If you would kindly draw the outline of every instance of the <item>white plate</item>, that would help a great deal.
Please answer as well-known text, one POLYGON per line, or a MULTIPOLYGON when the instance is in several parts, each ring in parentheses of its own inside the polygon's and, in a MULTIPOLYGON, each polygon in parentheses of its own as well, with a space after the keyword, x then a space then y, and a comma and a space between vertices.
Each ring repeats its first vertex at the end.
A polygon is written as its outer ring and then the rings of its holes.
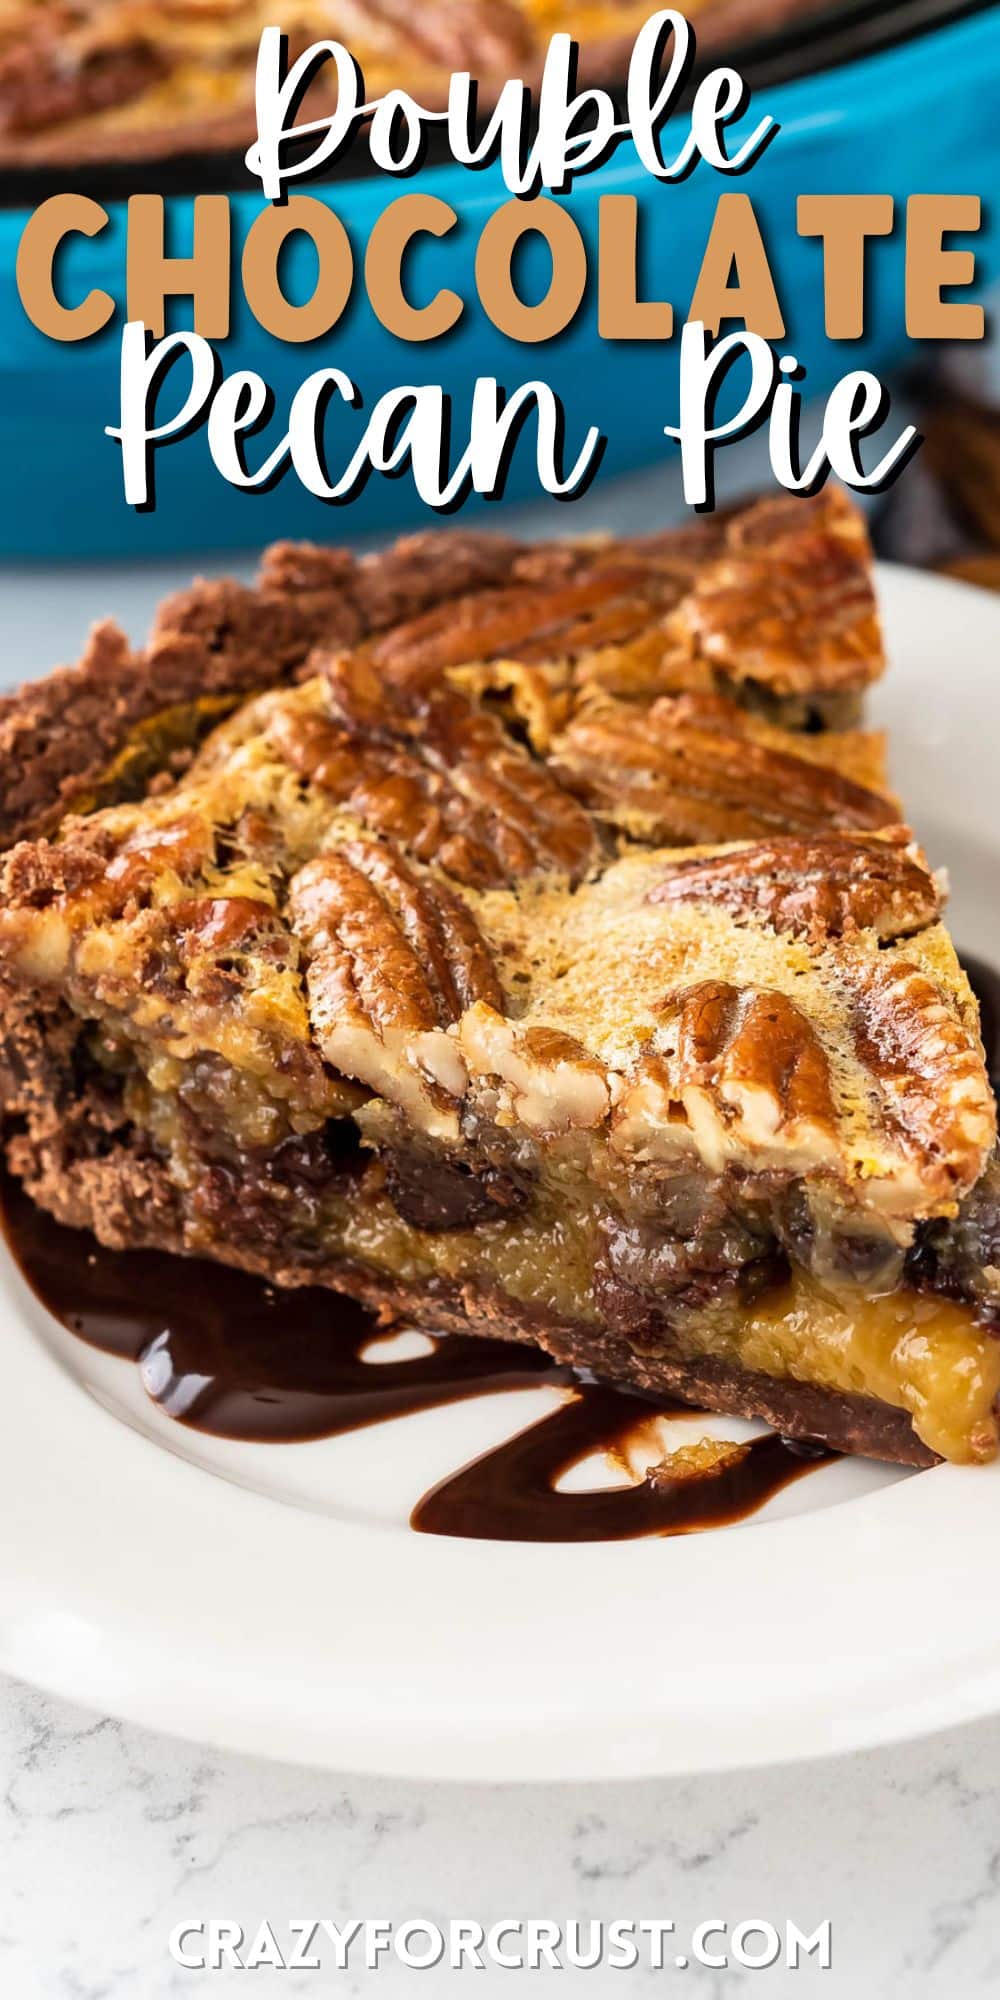
MULTIPOLYGON (((0 1407, 0 1665, 57 1692, 157 1727, 238 1748, 356 1771, 500 1779, 626 1776, 766 1763, 914 1735, 1000 1708, 1000 1602, 993 1571, 1000 1532, 1000 1467, 909 1475, 843 1462, 816 1471, 741 1527, 687 1537, 590 1546, 487 1544, 414 1535, 406 1524, 411 1504, 432 1481, 543 1412, 554 1392, 538 1389, 446 1408, 332 1441, 272 1447, 216 1442, 174 1425, 145 1400, 135 1368, 89 1351, 56 1327, 4 1261, 4 1389, 0 1407)), ((893 670, 874 707, 893 735, 894 775, 935 861, 951 864, 955 940, 1000 965, 998 788, 1000 605, 984 593, 890 569, 880 578, 893 670)))

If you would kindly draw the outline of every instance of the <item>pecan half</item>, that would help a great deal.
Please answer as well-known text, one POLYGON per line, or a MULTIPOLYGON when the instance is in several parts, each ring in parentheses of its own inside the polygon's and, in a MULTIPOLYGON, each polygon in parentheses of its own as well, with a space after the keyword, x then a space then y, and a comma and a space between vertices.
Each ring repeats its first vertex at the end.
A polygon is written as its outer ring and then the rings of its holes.
POLYGON ((736 704, 717 697, 689 695, 658 700, 643 714, 626 702, 601 702, 582 710, 552 747, 555 774, 598 815, 643 840, 710 843, 771 833, 811 833, 820 827, 875 828, 896 819, 895 804, 814 758, 797 754, 795 736, 752 721, 736 704))
POLYGON ((878 676, 884 663, 866 531, 860 515, 839 491, 828 488, 816 502, 768 501, 736 518, 728 534, 726 552, 703 569, 672 621, 673 632, 733 682, 757 682, 777 693, 858 688, 878 676))
POLYGON ((654 569, 618 556, 575 555, 573 573, 539 583, 525 581, 500 590, 485 590, 447 602, 378 638, 368 650, 372 663, 397 683, 432 683, 450 668, 514 654, 518 659, 566 658, 610 640, 627 637, 661 616, 663 588, 654 569))
POLYGON ((423 862, 433 862, 468 887, 497 887, 552 870, 579 880, 597 854, 596 833, 591 819, 546 768, 510 739, 499 720, 483 711, 458 690, 446 687, 406 692, 380 685, 366 661, 342 654, 322 663, 330 697, 331 719, 276 713, 269 724, 273 742, 293 766, 332 794, 369 827, 390 834, 423 862))
POLYGON ((475 75, 492 74, 510 76, 534 54, 535 40, 522 9, 510 0, 449 0, 448 6, 414 10, 410 0, 365 0, 364 13, 371 23, 387 27, 399 35, 402 46, 421 55, 448 71, 469 68, 475 75))
POLYGON ((788 837, 720 853, 671 862, 647 899, 653 903, 707 902, 740 917, 755 917, 779 931, 830 937, 867 928, 887 940, 921 930, 936 920, 942 907, 939 887, 905 829, 897 828, 889 836, 832 834, 810 840, 788 837))
POLYGON ((314 1034, 325 1057, 339 1072, 358 1079, 403 1109, 418 1127, 438 1137, 456 1137, 458 1126, 453 1100, 464 1092, 466 1075, 455 1041, 445 1032, 475 1000, 502 1007, 500 985, 487 947, 465 903, 437 878, 416 873, 389 844, 357 839, 316 857, 297 873, 289 889, 289 918, 305 950, 307 990, 314 1034))
POLYGON ((786 1160, 799 1151, 816 1163, 837 1153, 836 1120, 828 1058, 813 1028, 803 1012, 783 994, 709 981, 682 993, 679 1007, 676 1062, 681 1097, 707 1162, 723 1165, 735 1131, 748 1148, 767 1148, 779 1137, 786 1160))
POLYGON ((982 1169, 996 1136, 996 1109, 976 1030, 963 1019, 955 1003, 922 968, 892 952, 878 959, 846 960, 838 972, 851 1001, 855 1053, 877 1094, 878 1108, 892 1145, 911 1162, 923 1189, 957 1197, 970 1191, 982 1169))
POLYGON ((647 1054, 617 1092, 611 1135, 613 1149, 635 1161, 665 1160, 694 1151, 712 1173, 734 1166, 759 1172, 773 1167, 805 1173, 837 1167, 840 1157, 838 1121, 829 1057, 815 1029, 803 1011, 782 992, 720 980, 704 980, 666 995, 659 1053, 647 1054))
POLYGON ((300 714, 276 708, 268 720, 267 733, 271 744, 294 770, 325 792, 372 832, 391 838, 422 863, 433 863, 460 883, 479 888, 502 886, 507 878, 489 835, 489 828, 470 811, 454 787, 405 750, 367 743, 325 716, 300 714))

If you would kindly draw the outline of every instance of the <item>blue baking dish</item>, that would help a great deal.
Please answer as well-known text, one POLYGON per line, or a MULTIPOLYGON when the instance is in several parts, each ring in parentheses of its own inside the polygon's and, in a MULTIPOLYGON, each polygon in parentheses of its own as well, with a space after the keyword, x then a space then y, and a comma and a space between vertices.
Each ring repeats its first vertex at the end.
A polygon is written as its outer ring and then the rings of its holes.
MULTIPOLYGON (((996 84, 1000 74, 1000 8, 993 6, 842 65, 757 89, 752 114, 768 109, 781 125, 780 134, 740 186, 751 194, 764 234, 787 321, 786 347, 806 366, 808 391, 821 395, 849 368, 864 366, 887 378, 921 359, 904 326, 902 229, 873 248, 866 333, 860 341, 830 343, 824 334, 820 246, 795 235, 795 198, 802 193, 885 191, 896 198, 898 215, 911 192, 981 193, 985 224, 976 244, 981 291, 1000 275, 1000 252, 990 199, 1000 182, 1000 138, 996 84)), ((17 245, 30 208, 0 211, 0 556, 49 560, 238 548, 283 535, 326 539, 367 534, 429 518, 408 477, 372 479, 348 511, 316 500, 289 474, 267 495, 248 495, 227 487, 209 458, 203 429, 157 455, 156 511, 136 515, 122 500, 120 450, 103 429, 117 420, 120 323, 90 343, 58 347, 28 324, 13 281, 17 245)), ((571 440, 596 423, 609 439, 600 479, 648 465, 672 451, 661 431, 677 417, 677 343, 601 343, 589 298, 572 330, 556 341, 527 349, 504 338, 488 323, 472 293, 472 253, 486 215, 507 196, 499 177, 442 165, 425 168, 420 184, 454 206, 460 225, 447 241, 423 246, 412 265, 414 287, 427 294, 448 283, 469 299, 463 321, 445 340, 419 347, 402 344, 379 327, 362 293, 333 334, 307 347, 285 346, 260 330, 234 287, 233 331, 221 349, 224 367, 259 370, 275 390, 275 442, 296 386, 311 369, 335 364, 357 382, 369 411, 380 394, 402 383, 442 382, 453 396, 458 449, 476 376, 495 375, 508 388, 542 375, 564 400, 571 440)), ((717 198, 728 183, 702 165, 678 186, 653 183, 628 151, 621 151, 599 173, 581 179, 567 199, 589 246, 595 243, 598 198, 605 192, 634 193, 641 204, 647 292, 672 298, 678 329, 686 311, 717 198)), ((73 241, 61 281, 75 296, 95 285, 122 297, 126 207, 113 201, 108 229, 97 239, 73 241)), ((359 265, 372 222, 407 185, 371 175, 308 190, 331 203, 349 230, 359 265)), ((190 196, 169 196, 171 245, 181 255, 190 240, 190 196)), ((536 492, 533 455, 521 447, 505 489, 512 499, 536 492)), ((232 194, 234 247, 263 204, 246 190, 232 194)), ((311 289, 311 250, 300 241, 290 246, 289 285, 311 289)), ((345 458, 360 435, 361 421, 344 413, 330 435, 345 458)))

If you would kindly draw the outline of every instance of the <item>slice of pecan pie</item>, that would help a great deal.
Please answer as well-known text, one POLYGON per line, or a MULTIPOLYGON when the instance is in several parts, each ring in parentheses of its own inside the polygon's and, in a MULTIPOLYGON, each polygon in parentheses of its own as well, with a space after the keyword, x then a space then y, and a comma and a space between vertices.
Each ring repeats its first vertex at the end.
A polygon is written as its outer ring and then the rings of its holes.
MULTIPOLYGON (((1000 1387, 1000 1221, 993 1107, 973 999, 940 919, 941 885, 898 818, 868 739, 793 735, 735 698, 781 663, 813 704, 849 655, 857 687, 881 664, 874 613, 859 584, 836 634, 807 635, 805 574, 747 646, 731 567, 745 562, 747 594, 767 597, 761 511, 667 543, 531 550, 448 536, 362 563, 314 550, 276 552, 257 592, 207 585, 165 610, 144 655, 102 630, 83 664, 11 699, 0 716, 8 838, 0 916, 8 1160, 38 1202, 109 1243, 193 1251, 291 1283, 326 1283, 425 1324, 529 1340, 597 1375, 770 1420, 787 1432, 914 1463, 994 1455, 1000 1387), (637 600, 644 618, 604 639, 613 650, 640 631, 670 635, 642 691, 580 689, 581 623, 637 600), (565 713, 546 756, 507 687, 475 677, 516 651, 564 664, 565 713), (696 606, 712 605, 729 684, 668 692, 678 620, 705 651, 696 606)), ((793 529, 785 514, 770 529, 777 560, 793 529)), ((800 533, 822 535, 825 514, 805 507, 800 533)))
MULTIPOLYGON (((362 66, 367 101, 403 88, 429 109, 445 105, 451 72, 470 71, 477 80, 483 107, 494 101, 508 78, 519 78, 537 88, 550 36, 569 32, 578 45, 580 80, 623 84, 634 40, 652 11, 646 0, 428 0, 418 9, 403 0, 284 0, 278 12, 267 0, 0 0, 0 168, 150 160, 164 156, 246 148, 255 134, 255 69, 260 35, 278 19, 293 60, 318 41, 341 40, 362 66)), ((701 54, 731 50, 821 7, 820 0, 690 0, 686 12, 697 16, 701 54)), ((335 93, 321 72, 307 95, 303 114, 318 118, 334 109, 335 93)))

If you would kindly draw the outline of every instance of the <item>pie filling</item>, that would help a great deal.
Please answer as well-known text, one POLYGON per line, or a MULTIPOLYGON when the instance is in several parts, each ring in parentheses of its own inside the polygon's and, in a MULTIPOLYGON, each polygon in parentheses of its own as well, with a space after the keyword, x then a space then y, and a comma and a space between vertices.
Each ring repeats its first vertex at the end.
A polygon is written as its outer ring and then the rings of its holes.
MULTIPOLYGON (((992 1458, 998 1447, 996 1400, 1000 1391, 1000 1337, 978 1321, 976 1305, 900 1282, 883 1296, 871 1296, 847 1279, 821 1281, 774 1246, 751 1262, 701 1270, 691 1264, 688 1244, 647 1227, 665 1263, 688 1262, 688 1282, 674 1291, 647 1287, 651 1258, 641 1259, 622 1282, 610 1271, 609 1237, 631 1233, 594 1203, 541 1193, 519 1212, 473 1228, 429 1231, 405 1222, 388 1193, 364 1185, 333 1197, 317 1228, 315 1206, 308 1217, 304 1247, 308 1255, 347 1256, 413 1284, 440 1278, 504 1295, 521 1307, 539 1307, 572 1321, 606 1328, 623 1339, 633 1357, 653 1363, 659 1350, 688 1359, 716 1358, 746 1370, 885 1402, 908 1411, 918 1435, 939 1456, 959 1462, 992 1458)), ((197 1247, 219 1251, 209 1233, 197 1247)), ((618 1258, 619 1269, 630 1271, 627 1251, 618 1258)), ((433 1321, 433 1293, 426 1311, 433 1321)))
MULTIPOLYGON (((688 1171, 636 1190, 619 1181, 617 1202, 567 1158, 506 1173, 416 1145, 375 1153, 361 1142, 356 1117, 339 1116, 299 1132, 264 1090, 219 1064, 172 1065, 174 1087, 156 1092, 134 1055, 88 1029, 80 1046, 135 1137, 164 1164, 179 1198, 184 1248, 193 1254, 265 1268, 284 1282, 338 1282, 337 1267, 366 1269, 406 1287, 407 1314, 433 1328, 440 1313, 441 1286, 457 1288, 464 1300, 489 1300, 498 1331, 526 1324, 547 1345, 547 1328, 567 1326, 599 1343, 599 1369, 656 1388, 658 1361, 707 1363, 892 1406, 907 1413, 918 1438, 937 1456, 959 1463, 989 1460, 1000 1444, 1000 1271, 987 1264, 1000 1223, 1000 1161, 952 1219, 919 1227, 908 1245, 881 1219, 850 1214, 797 1182, 688 1171)), ((162 1057, 150 1066, 163 1076, 172 1066, 162 1057)))
POLYGON ((499 1290, 521 1305, 540 1305, 567 1318, 619 1330, 633 1355, 654 1365, 658 1351, 694 1361, 710 1357, 753 1372, 891 1404, 908 1412, 917 1434, 934 1453, 958 1463, 991 1459, 999 1447, 996 1400, 1000 1391, 1000 1338, 979 1322, 974 1307, 903 1283, 884 1297, 869 1297, 856 1287, 822 1285, 809 1272, 776 1259, 766 1280, 744 1269, 726 1286, 692 1284, 691 1292, 650 1300, 642 1319, 628 1312, 619 1320, 595 1281, 605 1232, 592 1212, 533 1213, 507 1222, 447 1236, 418 1231, 403 1223, 388 1201, 371 1200, 347 1206, 341 1225, 341 1252, 411 1282, 439 1277, 499 1290))

